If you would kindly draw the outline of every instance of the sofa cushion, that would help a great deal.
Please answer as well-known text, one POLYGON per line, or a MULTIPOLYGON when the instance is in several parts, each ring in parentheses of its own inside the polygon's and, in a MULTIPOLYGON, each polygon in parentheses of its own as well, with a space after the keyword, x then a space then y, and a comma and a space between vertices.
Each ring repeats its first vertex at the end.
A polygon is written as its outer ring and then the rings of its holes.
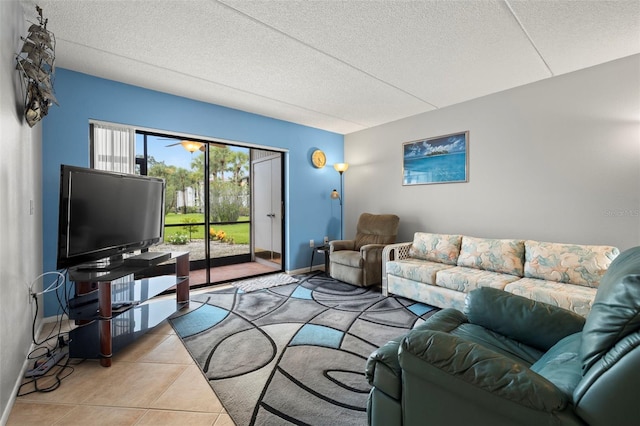
POLYGON ((495 272, 472 268, 458 267, 460 266, 438 271, 435 284, 438 286, 461 292, 467 293, 472 290, 481 287, 490 287, 502 289, 509 283, 520 279, 519 277, 507 274, 503 274, 495 272))
POLYGON ((466 293, 451 290, 441 287, 420 282, 389 274, 387 274, 387 286, 388 292, 402 297, 440 308, 453 308, 462 311, 464 307, 466 293))
POLYGON ((478 238, 463 236, 462 240, 460 253, 458 258, 457 265, 519 276, 523 276, 524 258, 524 241, 515 239, 494 239, 478 238))
POLYGON ((585 317, 589 314, 597 290, 594 288, 545 280, 530 278, 523 278, 505 286, 504 290, 508 292, 569 310, 585 317))
POLYGON ((454 267, 452 265, 410 258, 396 261, 390 261, 386 263, 386 269, 387 273, 427 284, 434 285, 436 278, 436 273, 441 270, 454 267))
POLYGON ((535 278, 546 280, 580 285, 594 288, 598 287, 601 278, 613 260, 620 253, 616 247, 606 246, 580 245, 542 242, 527 240, 525 244, 525 254, 524 277, 535 278))
POLYGON ((409 257, 453 265, 456 265, 457 260, 460 250, 462 236, 458 235, 437 234, 433 234, 421 232, 415 232, 413 243, 409 251, 409 257))

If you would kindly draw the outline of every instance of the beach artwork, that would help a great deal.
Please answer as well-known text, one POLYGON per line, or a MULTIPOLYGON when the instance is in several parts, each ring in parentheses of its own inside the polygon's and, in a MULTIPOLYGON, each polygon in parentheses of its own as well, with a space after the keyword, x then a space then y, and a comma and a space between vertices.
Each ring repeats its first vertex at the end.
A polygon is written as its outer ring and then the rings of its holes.
POLYGON ((403 185, 413 185, 443 183, 464 182, 468 181, 468 132, 462 132, 453 134, 409 142, 403 144, 403 185))

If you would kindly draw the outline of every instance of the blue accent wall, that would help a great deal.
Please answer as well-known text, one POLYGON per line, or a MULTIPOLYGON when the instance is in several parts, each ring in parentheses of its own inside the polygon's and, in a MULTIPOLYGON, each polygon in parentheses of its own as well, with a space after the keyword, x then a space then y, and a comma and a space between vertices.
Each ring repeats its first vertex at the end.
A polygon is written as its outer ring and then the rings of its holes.
MULTIPOLYGON (((340 185, 339 174, 332 169, 331 164, 343 161, 344 139, 342 135, 224 107, 205 103, 58 68, 56 72, 55 89, 60 106, 53 106, 43 121, 42 154, 43 180, 43 249, 44 271, 53 271, 56 267, 59 185, 59 172, 61 163, 89 167, 89 120, 92 119, 140 127, 241 142, 288 150, 285 156, 285 271, 308 267, 311 254, 308 240, 313 239, 319 244, 325 235, 335 240, 340 234, 340 212, 338 203, 330 199, 330 191, 340 185), (326 152, 328 166, 319 170, 311 165, 310 155, 316 148, 326 152)), ((44 316, 58 314, 58 302, 54 294, 46 294, 45 299, 44 316)), ((316 256, 317 262, 322 262, 321 256, 316 256)))

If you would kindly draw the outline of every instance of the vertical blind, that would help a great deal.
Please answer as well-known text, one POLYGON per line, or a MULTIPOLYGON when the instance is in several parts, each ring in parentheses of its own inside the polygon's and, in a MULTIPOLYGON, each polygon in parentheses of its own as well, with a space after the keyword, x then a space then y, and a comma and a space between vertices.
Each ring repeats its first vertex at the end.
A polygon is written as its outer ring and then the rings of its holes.
POLYGON ((91 147, 91 166, 96 169, 127 173, 135 173, 135 132, 134 128, 122 125, 102 123, 90 123, 91 147))

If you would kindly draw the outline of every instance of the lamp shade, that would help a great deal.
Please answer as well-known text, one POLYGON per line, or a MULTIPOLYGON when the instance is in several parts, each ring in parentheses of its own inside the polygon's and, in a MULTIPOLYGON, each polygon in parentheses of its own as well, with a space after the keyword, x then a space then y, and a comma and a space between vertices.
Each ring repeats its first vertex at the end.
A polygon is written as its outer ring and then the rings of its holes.
POLYGON ((341 197, 336 189, 333 189, 330 196, 331 196, 331 199, 338 199, 341 197))
POLYGON ((340 173, 342 173, 348 169, 349 165, 348 163, 338 163, 334 164, 334 169, 340 173))

